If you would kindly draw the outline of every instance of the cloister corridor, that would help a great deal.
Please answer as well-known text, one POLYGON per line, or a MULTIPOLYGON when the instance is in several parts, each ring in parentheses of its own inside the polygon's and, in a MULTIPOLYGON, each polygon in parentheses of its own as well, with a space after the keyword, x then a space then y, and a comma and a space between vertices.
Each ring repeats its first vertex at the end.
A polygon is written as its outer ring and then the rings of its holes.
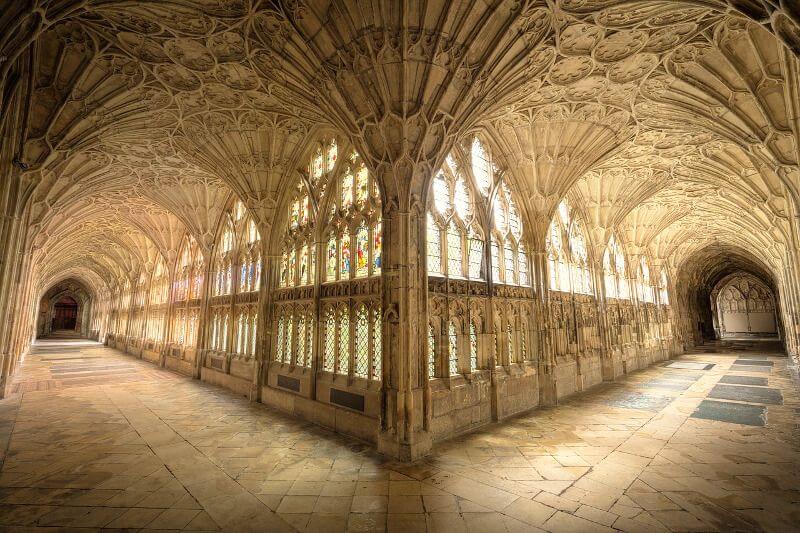
POLYGON ((121 529, 239 531, 611 531, 790 531, 800 522, 800 462, 798 453, 800 408, 797 373, 769 342, 728 342, 702 346, 690 353, 550 406, 436 445, 428 458, 412 463, 395 462, 372 451, 370 446, 285 415, 271 407, 250 402, 222 388, 184 377, 89 340, 57 338, 37 341, 21 367, 10 396, 0 401, 0 450, 4 450, 0 480, 0 526, 12 532, 56 527, 65 530, 121 529))

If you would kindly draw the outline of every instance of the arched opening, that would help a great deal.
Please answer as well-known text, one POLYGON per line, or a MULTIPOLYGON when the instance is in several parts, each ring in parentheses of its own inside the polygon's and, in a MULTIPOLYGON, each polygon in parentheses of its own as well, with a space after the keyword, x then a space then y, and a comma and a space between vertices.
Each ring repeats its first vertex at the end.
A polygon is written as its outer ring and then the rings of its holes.
POLYGON ((734 338, 778 338, 778 333, 775 299, 773 292, 765 283, 753 275, 742 271, 730 275, 719 281, 713 290, 711 296, 715 322, 714 326, 718 339, 734 338))
POLYGON ((60 330, 76 331, 79 305, 71 296, 64 296, 55 303, 52 321, 52 331, 56 332, 60 330))
POLYGON ((94 306, 92 294, 84 283, 74 278, 70 278, 56 283, 44 292, 39 302, 36 334, 37 338, 50 337, 56 332, 63 334, 67 333, 83 337, 97 339, 99 334, 98 325, 94 323, 92 314, 94 306))
POLYGON ((782 340, 784 329, 781 306, 781 295, 776 288, 776 282, 770 269, 761 261, 753 255, 740 248, 717 245, 704 248, 691 255, 679 270, 676 284, 680 306, 679 319, 682 323, 679 331, 684 340, 684 345, 701 344, 717 341, 744 340, 782 340))

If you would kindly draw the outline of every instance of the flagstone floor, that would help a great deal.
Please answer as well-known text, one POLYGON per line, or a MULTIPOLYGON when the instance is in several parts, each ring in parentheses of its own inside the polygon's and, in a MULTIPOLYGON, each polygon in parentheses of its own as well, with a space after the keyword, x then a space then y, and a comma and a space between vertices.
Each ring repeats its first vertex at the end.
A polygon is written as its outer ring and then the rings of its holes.
POLYGON ((478 531, 791 531, 800 528, 800 395, 796 373, 768 344, 726 343, 629 376, 620 382, 605 384, 552 408, 544 408, 436 446, 429 458, 414 464, 399 464, 376 455, 369 447, 206 384, 170 373, 101 345, 81 340, 60 339, 38 342, 22 366, 11 397, 0 401, 0 527, 7 531, 127 529, 217 531, 478 531))

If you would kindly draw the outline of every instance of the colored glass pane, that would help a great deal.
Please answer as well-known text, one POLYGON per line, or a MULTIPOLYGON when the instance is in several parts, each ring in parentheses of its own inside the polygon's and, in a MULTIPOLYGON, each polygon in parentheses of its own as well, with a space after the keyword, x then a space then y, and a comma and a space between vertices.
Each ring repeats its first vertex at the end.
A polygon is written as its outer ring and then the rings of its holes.
POLYGON ((359 277, 368 276, 369 249, 368 251, 369 241, 368 231, 365 225, 361 224, 356 231, 356 269, 355 276, 359 277))
POLYGON ((382 223, 378 222, 373 229, 373 247, 372 251, 373 257, 373 275, 380 273, 382 265, 382 223))
POLYGON ((349 233, 344 233, 340 241, 340 271, 341 279, 347 279, 350 277, 351 267, 351 256, 350 237, 349 233))
POLYGON ((329 239, 327 247, 326 264, 326 277, 327 281, 335 281, 336 277, 337 249, 336 239, 332 236, 329 239))

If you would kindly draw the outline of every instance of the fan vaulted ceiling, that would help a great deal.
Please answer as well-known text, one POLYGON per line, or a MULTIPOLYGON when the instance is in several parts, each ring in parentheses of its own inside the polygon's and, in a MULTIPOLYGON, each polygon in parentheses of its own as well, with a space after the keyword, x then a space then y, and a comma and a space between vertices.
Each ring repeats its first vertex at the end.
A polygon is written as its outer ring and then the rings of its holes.
POLYGON ((217 0, 6 1, 0 15, 0 76, 5 82, 2 105, 7 108, 15 84, 30 76, 30 105, 18 160, 26 167, 30 234, 42 289, 68 274, 96 287, 110 287, 155 262, 158 253, 171 260, 187 230, 206 250, 211 246, 218 218, 233 194, 244 201, 268 238, 284 191, 296 184, 312 143, 326 132, 349 137, 384 184, 385 194, 402 204, 424 194, 425 181, 456 141, 478 131, 489 141, 520 197, 521 208, 539 248, 555 207, 564 196, 585 212, 597 251, 617 228, 627 242, 679 267, 687 259, 712 260, 714 253, 698 254, 703 248, 747 250, 769 269, 785 261, 790 222, 788 206, 798 195, 798 63, 800 11, 794 2, 773 0, 591 0, 386 2, 217 0))

